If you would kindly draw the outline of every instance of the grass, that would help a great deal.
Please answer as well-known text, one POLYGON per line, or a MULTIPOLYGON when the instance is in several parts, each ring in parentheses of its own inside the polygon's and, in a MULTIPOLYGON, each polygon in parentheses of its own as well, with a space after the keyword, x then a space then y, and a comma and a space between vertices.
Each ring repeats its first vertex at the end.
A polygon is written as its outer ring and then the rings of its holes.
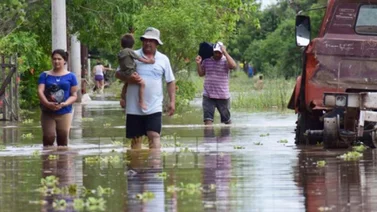
MULTIPOLYGON (((257 111, 255 112, 277 110, 283 111, 287 109, 287 105, 295 85, 295 79, 285 80, 283 77, 279 78, 269 78, 265 77, 263 80, 263 90, 256 89, 255 85, 260 75, 250 78, 242 71, 233 71, 230 78, 229 87, 231 94, 231 108, 236 110, 257 111)), ((177 79, 184 80, 188 80, 192 81, 195 89, 196 97, 201 97, 203 89, 204 77, 199 77, 196 72, 196 70, 191 70, 191 72, 181 71, 175 74, 177 79)), ((119 97, 123 84, 118 81, 120 80, 114 80, 110 87, 106 89, 106 93, 113 93, 115 97, 119 97)))
MULTIPOLYGON (((267 78, 263 79, 264 87, 260 90, 256 89, 255 85, 259 77, 259 75, 252 78, 248 78, 245 72, 239 71, 232 72, 229 84, 229 89, 231 93, 231 106, 232 110, 247 111, 269 111, 274 110, 285 111, 287 108, 288 102, 291 96, 295 83, 295 79, 286 80, 283 78, 279 78, 271 79, 267 78)), ((203 88, 204 78, 199 77, 195 74, 191 74, 190 78, 194 83, 197 92, 196 96, 201 97, 203 88)))
POLYGON ((263 79, 264 87, 260 90, 255 88, 255 85, 259 76, 259 75, 252 78, 248 78, 242 71, 238 71, 233 73, 230 82, 230 91, 232 94, 232 103, 231 105, 233 109, 241 109, 249 111, 258 111, 281 110, 286 110, 289 99, 293 90, 295 81, 293 80, 286 80, 282 78, 272 79, 267 78, 263 79))

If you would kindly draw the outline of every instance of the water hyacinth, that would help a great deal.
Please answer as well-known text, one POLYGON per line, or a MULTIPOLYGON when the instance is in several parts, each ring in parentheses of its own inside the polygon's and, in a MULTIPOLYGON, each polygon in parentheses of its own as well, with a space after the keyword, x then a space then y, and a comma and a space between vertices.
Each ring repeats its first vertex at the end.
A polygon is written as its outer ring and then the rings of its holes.
POLYGON ((33 139, 34 137, 35 136, 31 133, 25 133, 27 134, 22 134, 21 137, 23 139, 33 139))
POLYGON ((288 143, 288 140, 286 139, 282 139, 277 142, 279 143, 288 143))
POLYGON ((155 194, 154 193, 149 191, 145 191, 145 192, 137 194, 136 197, 136 198, 141 200, 143 201, 147 201, 151 200, 155 198, 155 194))
POLYGON ((362 145, 357 145, 359 146, 354 146, 352 147, 353 151, 362 152, 363 152, 368 148, 366 146, 362 145))
POLYGON ((326 165, 326 161, 322 160, 321 161, 317 161, 316 166, 319 168, 321 168, 325 166, 326 165))
POLYGON ((341 155, 337 157, 346 161, 356 161, 360 159, 363 155, 362 153, 355 151, 352 151, 348 152, 342 155, 341 155))
POLYGON ((245 147, 243 146, 236 145, 232 148, 237 149, 245 149, 245 147))
POLYGON ((32 156, 35 157, 39 157, 40 155, 40 151, 39 150, 35 150, 34 152, 33 150, 32 156))
POLYGON ((156 176, 157 178, 165 180, 167 179, 168 175, 166 172, 161 172, 163 173, 157 173, 156 176))
POLYGON ((24 124, 31 124, 35 121, 32 119, 26 119, 21 122, 24 124))

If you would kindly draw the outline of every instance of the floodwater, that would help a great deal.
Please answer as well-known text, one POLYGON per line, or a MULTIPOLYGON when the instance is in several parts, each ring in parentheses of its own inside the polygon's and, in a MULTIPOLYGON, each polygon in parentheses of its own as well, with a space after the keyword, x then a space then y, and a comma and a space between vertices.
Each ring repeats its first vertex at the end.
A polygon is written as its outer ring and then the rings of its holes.
POLYGON ((172 118, 164 117, 163 135, 161 151, 130 151, 124 138, 124 115, 117 101, 109 101, 99 98, 86 104, 75 106, 75 115, 72 128, 70 146, 68 150, 42 149, 40 126, 37 113, 32 117, 35 121, 21 124, 13 123, 1 123, 0 139, 0 211, 134 211, 299 211, 377 211, 377 184, 375 151, 370 149, 364 151, 360 161, 345 161, 336 157, 350 150, 324 150, 321 146, 299 147, 294 146, 294 127, 296 118, 294 114, 273 112, 261 113, 233 113, 233 123, 230 127, 218 124, 211 128, 205 128, 201 123, 201 108, 194 107, 172 118), (325 167, 317 167, 317 161, 326 161, 325 167), (48 189, 42 189, 45 184, 49 184, 48 189))

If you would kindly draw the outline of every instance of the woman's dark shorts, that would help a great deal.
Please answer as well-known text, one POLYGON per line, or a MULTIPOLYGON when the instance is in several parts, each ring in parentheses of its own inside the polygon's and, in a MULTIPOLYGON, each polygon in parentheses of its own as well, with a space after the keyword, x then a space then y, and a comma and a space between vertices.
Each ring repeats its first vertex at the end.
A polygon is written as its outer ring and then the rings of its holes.
POLYGON ((152 114, 148 115, 137 115, 127 114, 126 119, 126 137, 129 138, 141 137, 142 136, 147 135, 147 132, 150 131, 156 132, 160 134, 161 133, 162 125, 162 112, 152 114))
POLYGON ((230 99, 217 99, 209 98, 205 96, 203 96, 203 100, 202 104, 203 108, 203 117, 204 121, 214 121, 214 119, 215 107, 219 111, 221 119, 221 123, 229 124, 231 122, 230 105, 230 99))
POLYGON ((95 81, 100 81, 104 80, 104 76, 102 75, 95 75, 95 81))

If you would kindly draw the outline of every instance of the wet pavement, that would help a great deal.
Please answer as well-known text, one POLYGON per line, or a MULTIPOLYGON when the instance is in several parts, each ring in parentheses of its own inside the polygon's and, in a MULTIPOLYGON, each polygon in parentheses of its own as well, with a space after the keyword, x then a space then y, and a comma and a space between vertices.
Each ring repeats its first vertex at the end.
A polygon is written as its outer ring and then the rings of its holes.
POLYGON ((187 109, 184 113, 171 117, 164 117, 162 145, 161 151, 132 151, 128 148, 129 142, 124 140, 124 115, 117 101, 111 101, 99 98, 88 103, 75 106, 75 115, 72 128, 69 150, 48 149, 43 151, 41 144, 41 131, 37 112, 27 123, 2 123, 0 134, 0 211, 161 211, 377 211, 377 186, 375 151, 370 149, 365 150, 360 161, 345 161, 337 157, 350 150, 324 150, 321 146, 295 147, 294 140, 295 114, 274 112, 260 113, 233 112, 233 125, 227 126, 216 123, 213 127, 207 128, 201 124, 201 109, 196 107, 187 109), (317 161, 326 161, 324 167, 317 167, 317 161))

